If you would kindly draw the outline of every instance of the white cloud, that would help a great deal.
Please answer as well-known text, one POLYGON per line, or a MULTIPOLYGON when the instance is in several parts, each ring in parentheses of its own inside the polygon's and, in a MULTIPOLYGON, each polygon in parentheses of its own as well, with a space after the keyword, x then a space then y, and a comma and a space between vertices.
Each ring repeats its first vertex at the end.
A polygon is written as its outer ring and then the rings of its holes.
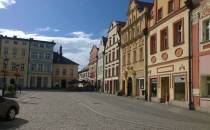
POLYGON ((62 30, 58 29, 54 29, 48 26, 42 28, 38 28, 34 31, 37 32, 47 32, 49 31, 58 32, 62 30))
POLYGON ((9 6, 14 5, 12 4, 16 4, 16 0, 0 0, 0 9, 5 9, 9 6))
POLYGON ((81 31, 76 32, 68 33, 67 35, 74 37, 86 38, 90 38, 93 34, 88 34, 81 31))
POLYGON ((47 27, 41 28, 36 29, 36 31, 41 32, 46 32, 50 30, 51 29, 48 25, 47 27))
POLYGON ((0 29, 0 34, 5 36, 6 35, 10 37, 12 37, 15 35, 20 38, 25 38, 27 39, 32 38, 36 40, 39 40, 50 41, 54 40, 57 44, 55 48, 55 51, 57 51, 59 46, 62 45, 63 47, 63 52, 66 57, 80 64, 80 67, 82 67, 88 64, 89 59, 89 55, 92 45, 96 45, 98 46, 100 42, 100 39, 95 39, 91 38, 92 34, 88 34, 84 32, 80 31, 81 32, 73 32, 68 34, 73 34, 67 37, 52 37, 48 36, 40 35, 36 33, 28 33, 20 30, 8 29, 0 29))

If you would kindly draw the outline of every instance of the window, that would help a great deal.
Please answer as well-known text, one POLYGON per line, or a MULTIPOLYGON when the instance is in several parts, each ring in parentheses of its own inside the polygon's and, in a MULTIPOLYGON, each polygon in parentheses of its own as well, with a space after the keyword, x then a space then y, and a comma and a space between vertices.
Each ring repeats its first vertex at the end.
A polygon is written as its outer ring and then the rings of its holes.
POLYGON ((109 72, 108 77, 112 76, 111 75, 111 69, 109 69, 109 72))
POLYGON ((38 71, 41 72, 43 71, 43 64, 38 64, 38 71))
POLYGON ((183 76, 175 76, 174 79, 174 99, 177 100, 181 101, 185 101, 185 77, 183 76))
POLYGON ((157 79, 155 78, 150 80, 151 88, 151 96, 153 97, 157 97, 157 79))
POLYGON ((137 62, 136 51, 137 50, 134 50, 133 55, 133 62, 136 63, 137 62))
POLYGON ((117 59, 121 58, 120 57, 120 49, 117 49, 117 59))
POLYGON ((56 70, 55 74, 58 75, 60 74, 59 69, 56 69, 56 70))
POLYGON ((24 71, 25 65, 23 64, 22 63, 20 67, 21 71, 24 71))
POLYGON ((52 71, 51 67, 52 68, 51 64, 45 64, 46 72, 51 72, 52 71))
POLYGON ((25 46, 26 46, 26 42, 21 43, 25 46))
POLYGON ((32 59, 37 59, 38 57, 38 56, 37 52, 32 52, 32 59))
POLYGON ((44 44, 40 44, 40 48, 44 48, 44 44))
POLYGON ((183 30, 183 20, 179 21, 174 24, 174 46, 180 45, 183 44, 184 31, 183 30))
POLYGON ((66 75, 66 69, 63 69, 62 74, 65 75, 66 75))
POLYGON ((168 13, 170 13, 174 11, 174 0, 170 0, 168 3, 168 13))
POLYGON ((157 53, 157 44, 156 33, 155 35, 151 36, 150 41, 150 53, 151 55, 157 53))
POLYGON ((167 49, 168 49, 168 31, 169 30, 165 29, 161 31, 161 48, 160 46, 161 50, 162 51, 163 51, 167 49))
POLYGON ((13 56, 16 57, 17 55, 17 48, 13 48, 13 56))
POLYGON ((161 7, 159 10, 158 8, 158 20, 162 19, 163 15, 163 11, 161 7))
POLYGON ((7 57, 8 53, 8 47, 4 47, 4 56, 7 57))
POLYGON ((51 60, 51 56, 50 53, 46 53, 45 58, 49 60, 50 58, 51 60))
POLYGON ((115 35, 113 35, 113 43, 117 42, 115 40, 115 35))
POLYGON ((25 57, 26 53, 26 49, 22 49, 21 52, 22 57, 25 57))
POLYGON ((34 71, 36 71, 36 64, 32 64, 31 66, 31 70, 34 71))
POLYGON ((12 71, 16 71, 16 63, 12 63, 11 65, 11 69, 12 71))
POLYGON ((127 63, 130 64, 130 53, 128 53, 127 59, 127 63))
POLYGON ((116 66, 116 76, 119 76, 119 66, 116 66))
POLYGON ((109 54, 109 62, 111 62, 111 51, 109 54))
POLYGON ((16 46, 18 43, 17 41, 13 41, 13 42, 16 46))
POLYGON ((112 71, 112 77, 115 76, 114 71, 115 73, 115 68, 113 66, 112 71))
POLYGON ((70 69, 70 75, 73 76, 74 74, 74 70, 72 69, 70 69))
POLYGON ((44 54, 45 53, 41 52, 39 54, 39 59, 44 59, 44 54))
POLYGON ((203 22, 203 41, 206 42, 204 41, 209 41, 210 39, 210 19, 206 20, 203 22))
POLYGON ((139 54, 140 52, 140 60, 142 60, 144 55, 143 54, 143 47, 141 47, 140 50, 139 54))
POLYGON ((116 60, 115 59, 115 50, 113 50, 112 55, 112 61, 116 60))

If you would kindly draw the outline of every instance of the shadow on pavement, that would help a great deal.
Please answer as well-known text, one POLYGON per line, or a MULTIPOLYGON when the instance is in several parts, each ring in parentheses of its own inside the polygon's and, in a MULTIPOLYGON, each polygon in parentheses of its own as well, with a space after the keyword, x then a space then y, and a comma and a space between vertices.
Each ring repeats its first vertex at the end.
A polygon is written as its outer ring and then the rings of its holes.
POLYGON ((27 124, 29 121, 19 118, 17 118, 13 121, 5 121, 4 119, 0 119, 0 130, 9 130, 7 129, 11 130, 14 130, 25 124, 27 124))

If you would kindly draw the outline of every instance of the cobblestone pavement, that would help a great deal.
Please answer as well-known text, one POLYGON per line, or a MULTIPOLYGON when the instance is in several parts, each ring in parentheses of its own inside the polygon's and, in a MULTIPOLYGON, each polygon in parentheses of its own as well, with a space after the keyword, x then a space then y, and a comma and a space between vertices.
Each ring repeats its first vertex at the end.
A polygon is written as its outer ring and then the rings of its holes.
POLYGON ((0 121, 0 130, 210 130, 210 114, 190 111, 180 108, 169 106, 162 104, 158 104, 154 103, 146 102, 125 97, 119 97, 111 95, 102 94, 96 93, 88 93, 84 92, 80 93, 51 91, 36 91, 32 92, 28 90, 25 95, 19 98, 18 99, 21 107, 20 114, 18 115, 16 120, 12 122, 0 121))

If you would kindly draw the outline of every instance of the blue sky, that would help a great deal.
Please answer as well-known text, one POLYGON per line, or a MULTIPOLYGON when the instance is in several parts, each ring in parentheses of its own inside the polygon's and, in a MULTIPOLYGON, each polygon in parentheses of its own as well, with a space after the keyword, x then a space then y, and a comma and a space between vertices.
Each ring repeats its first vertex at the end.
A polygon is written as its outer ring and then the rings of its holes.
MULTIPOLYGON (((80 68, 88 64, 88 60, 90 48, 94 44, 98 45, 100 40, 100 36, 104 35, 109 25, 112 20, 126 20, 126 14, 128 6, 129 0, 0 0, 0 34, 11 36, 16 35, 19 37, 28 38, 32 37, 39 40, 55 40, 58 44, 55 49, 56 51, 58 46, 62 44, 64 49, 64 56, 69 58, 80 64, 81 64, 80 68)), ((150 2, 153 0, 144 0, 150 2)))

